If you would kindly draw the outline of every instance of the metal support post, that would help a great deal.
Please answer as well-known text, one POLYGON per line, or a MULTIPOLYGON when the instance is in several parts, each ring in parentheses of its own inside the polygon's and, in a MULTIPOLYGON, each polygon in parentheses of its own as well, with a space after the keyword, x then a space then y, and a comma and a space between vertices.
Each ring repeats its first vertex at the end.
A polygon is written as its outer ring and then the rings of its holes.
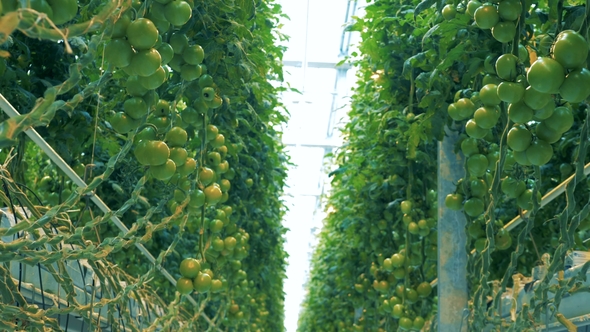
POLYGON ((467 332, 467 323, 462 321, 464 316, 463 312, 467 305, 468 296, 467 289, 467 257, 466 246, 465 217, 462 212, 445 209, 445 198, 447 194, 454 192, 457 180, 464 176, 463 157, 453 152, 454 148, 459 136, 446 128, 446 136, 443 142, 439 142, 438 163, 438 288, 438 332, 467 332))

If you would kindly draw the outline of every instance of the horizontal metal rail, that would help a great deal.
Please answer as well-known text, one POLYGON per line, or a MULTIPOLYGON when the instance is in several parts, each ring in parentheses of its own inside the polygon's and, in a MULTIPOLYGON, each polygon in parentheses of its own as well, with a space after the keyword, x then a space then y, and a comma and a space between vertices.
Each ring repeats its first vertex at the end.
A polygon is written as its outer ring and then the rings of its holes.
MULTIPOLYGON (((558 197, 565 192, 567 184, 568 184, 574 179, 575 175, 574 173, 557 186, 544 195, 540 203, 540 208, 541 208, 548 204, 553 200, 558 197)), ((503 226, 503 229, 509 231, 513 229, 519 225, 523 220, 520 214, 514 218, 509 222, 503 226)), ((585 165, 583 172, 586 177, 590 172, 590 163, 585 165)), ((522 214, 525 218, 529 216, 531 211, 525 210, 522 214)), ((434 279, 431 283, 432 288, 438 284, 438 279, 434 279)), ((471 252, 472 255, 476 253, 474 248, 471 252)))

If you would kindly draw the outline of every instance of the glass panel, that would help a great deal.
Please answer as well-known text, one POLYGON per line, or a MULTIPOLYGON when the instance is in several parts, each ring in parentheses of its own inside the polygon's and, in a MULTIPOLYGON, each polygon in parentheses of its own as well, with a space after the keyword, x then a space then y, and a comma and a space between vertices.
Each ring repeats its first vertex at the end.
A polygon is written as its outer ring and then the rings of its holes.
POLYGON ((285 42, 288 48, 284 55, 283 60, 287 61, 292 60, 296 60, 300 61, 304 58, 305 52, 305 41, 306 37, 304 29, 307 15, 306 6, 301 4, 299 1, 280 0, 282 1, 276 1, 282 5, 283 12, 287 14, 291 20, 285 19, 281 21, 282 25, 281 32, 289 37, 289 41, 285 42))
POLYGON ((321 1, 310 1, 308 33, 308 42, 307 49, 309 62, 331 62, 335 63, 339 61, 339 53, 341 42, 343 27, 346 17, 347 1, 337 0, 325 0, 321 1))

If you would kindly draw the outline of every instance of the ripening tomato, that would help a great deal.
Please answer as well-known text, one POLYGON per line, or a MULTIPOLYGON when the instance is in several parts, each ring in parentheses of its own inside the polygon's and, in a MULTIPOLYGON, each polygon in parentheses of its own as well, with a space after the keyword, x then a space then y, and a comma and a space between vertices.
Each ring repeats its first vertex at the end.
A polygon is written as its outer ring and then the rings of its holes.
MULTIPOLYGON (((225 147, 225 136, 222 134, 218 134, 210 143, 213 148, 220 148, 225 147)), ((227 150, 227 148, 224 149, 227 150)))
POLYGON ((483 106, 476 110, 474 114, 474 119, 478 126, 484 129, 490 129, 496 126, 500 116, 500 112, 498 106, 483 106))
POLYGON ((518 180, 512 177, 507 177, 501 180, 501 189, 504 194, 510 198, 518 198, 526 189, 526 183, 522 180, 518 180))
POLYGON ((509 131, 507 137, 507 143, 510 148, 514 151, 525 151, 530 145, 532 141, 532 133, 528 130, 526 126, 521 124, 517 124, 512 127, 509 131))
POLYGON ((131 62, 132 58, 135 53, 130 44, 124 39, 120 38, 116 38, 107 43, 104 50, 104 56, 105 60, 113 65, 113 66, 121 68, 128 66, 131 62))
POLYGON ((121 38, 126 37, 126 31, 128 26, 131 22, 131 18, 130 11, 126 11, 125 13, 118 18, 115 22, 113 26, 113 32, 111 36, 113 38, 121 38))
POLYGON ((211 247, 215 250, 219 252, 222 252, 220 251, 224 250, 224 241, 218 237, 217 237, 211 241, 211 247))
POLYGON ((483 138, 489 133, 489 129, 484 129, 479 126, 478 126, 476 121, 472 119, 471 119, 466 122, 465 129, 466 133, 469 137, 479 139, 483 138))
POLYGON ((172 25, 177 26, 181 26, 188 22, 192 15, 192 10, 190 6, 186 1, 178 0, 173 0, 164 6, 164 14, 166 18, 170 23, 172 25))
POLYGON ((210 205, 214 205, 220 201, 222 197, 222 192, 219 186, 215 184, 214 184, 207 186, 204 190, 204 191, 206 198, 206 202, 210 205))
POLYGON ((568 73, 563 83, 559 89, 560 96, 566 101, 572 103, 578 103, 586 99, 590 94, 590 71, 585 68, 572 70, 570 73, 568 73))
POLYGON ((497 85, 493 84, 486 84, 480 89, 479 94, 480 99, 482 103, 486 106, 494 106, 498 105, 502 102, 501 101, 497 93, 497 85))
POLYGON ((186 258, 181 262, 180 266, 179 271, 183 277, 192 279, 196 277, 199 273, 201 269, 201 265, 199 261, 197 259, 193 258, 186 258))
POLYGON ((170 151, 168 146, 162 141, 147 141, 145 148, 145 155, 146 159, 151 166, 156 166, 165 164, 169 159, 170 151))
POLYGON ((221 156, 218 152, 212 151, 207 154, 207 158, 206 160, 208 165, 216 166, 220 164, 221 162, 221 156))
POLYGON ((508 53, 509 54, 504 54, 499 57, 496 61, 495 66, 497 76, 504 80, 513 81, 517 77, 518 73, 518 63, 519 59, 515 55, 508 53))
POLYGON ((172 47, 174 51, 175 54, 182 55, 183 52, 186 47, 188 47, 189 42, 188 37, 184 34, 180 32, 175 32, 170 36, 169 43, 172 47))
POLYGON ((538 138, 543 140, 550 144, 552 144, 560 140, 562 133, 548 127, 545 121, 541 121, 537 126, 535 130, 536 135, 538 138))
POLYGON ((155 73, 161 66, 161 57, 157 50, 153 48, 145 50, 142 50, 134 54, 132 58, 130 66, 136 74, 140 76, 145 77, 149 76, 155 73))
POLYGON ((177 127, 172 127, 166 134, 165 140, 171 148, 172 147, 182 147, 187 142, 188 136, 187 132, 183 129, 179 127, 175 126, 177 127))
POLYGON ((230 100, 227 98, 223 98, 223 100, 220 96, 216 95, 215 95, 212 101, 206 101, 207 104, 209 108, 214 109, 216 109, 220 107, 224 102, 228 102, 230 100))
POLYGON ((555 131, 560 133, 564 133, 570 129, 573 125, 574 121, 573 114, 570 108, 565 106, 561 106, 554 109, 553 114, 547 119, 543 121, 546 126, 555 131))
POLYGON ((555 93, 559 91, 559 88, 565 79, 565 71, 562 65, 558 62, 548 57, 539 57, 530 67, 527 73, 527 79, 531 87, 542 93, 555 93))
POLYGON ((199 189, 195 189, 190 195, 190 200, 188 205, 191 207, 196 208, 203 206, 206 200, 206 197, 204 193, 199 189))
POLYGON ((218 233, 222 231, 223 229, 224 224, 221 220, 217 219, 213 219, 209 224, 209 230, 213 233, 218 233))
POLYGON ((178 167, 179 167, 185 164, 188 157, 188 153, 185 148, 179 147, 172 147, 170 150, 170 159, 172 159, 176 165, 178 167))
POLYGON ((123 104, 123 108, 126 114, 131 118, 137 120, 143 117, 148 114, 148 109, 147 105, 143 99, 138 97, 127 98, 123 104))
POLYGON ((468 157, 469 156, 476 154, 480 153, 479 152, 478 140, 474 138, 465 138, 461 143, 461 150, 464 155, 468 157))
POLYGON ((455 6, 450 4, 448 4, 444 6, 441 12, 442 15, 445 20, 450 20, 456 17, 457 11, 455 6))
POLYGON ((198 65, 184 64, 180 67, 180 70, 181 78, 186 81, 193 81, 199 78, 201 74, 201 69, 198 65))
POLYGON ((145 88, 149 90, 154 90, 161 86, 166 80, 167 78, 167 72, 164 68, 160 66, 154 73, 148 76, 142 77, 141 81, 140 79, 140 84, 145 88))
POLYGON ((394 306, 393 304, 392 315, 395 318, 401 318, 403 314, 404 308, 405 307, 401 304, 395 304, 394 306))
POLYGON ((425 298, 429 296, 431 294, 432 290, 432 286, 427 282, 423 282, 419 284, 416 289, 417 292, 420 297, 425 298))
POLYGON ((495 239, 495 244, 497 249, 500 250, 505 250, 509 248, 512 244, 512 239, 510 234, 507 230, 503 229, 500 229, 496 235, 494 241, 495 239))
POLYGON ((531 86, 529 86, 525 91, 523 99, 524 103, 532 109, 535 110, 541 109, 543 108, 552 101, 552 96, 547 93, 543 93, 538 91, 531 86))
POLYGON ((177 280, 176 287, 179 292, 184 295, 187 295, 193 292, 193 280, 188 278, 182 277, 177 280))
POLYGON ((502 0, 498 5, 498 13, 501 19, 508 21, 513 21, 517 20, 520 15, 522 10, 520 1, 516 0, 502 0))
POLYGON ((541 166, 549 162, 553 155, 553 148, 549 143, 544 141, 540 139, 536 139, 527 149, 526 152, 527 158, 531 164, 537 166, 541 166))
POLYGON ((129 95, 136 97, 141 97, 145 95, 149 91, 146 89, 141 85, 139 77, 135 75, 133 75, 128 77, 125 83, 126 91, 129 95))
MULTIPOLYGON (((526 189, 517 199, 517 203, 520 208, 524 210, 529 210, 533 209, 533 190, 531 189, 526 189)), ((541 195, 538 191, 537 194, 537 202, 540 203, 542 199, 541 195)))
POLYGON ((187 63, 191 65, 197 65, 201 64, 204 58, 204 52, 203 48, 199 45, 194 45, 184 48, 182 55, 183 59, 186 63, 187 63))
POLYGON ((232 236, 229 236, 224 239, 224 246, 226 250, 232 250, 236 247, 237 243, 237 242, 236 238, 232 236))
POLYGON ((192 173, 196 170, 196 162, 194 158, 188 157, 182 166, 177 167, 177 173, 181 175, 182 176, 187 176, 192 173))
POLYGON ((487 158, 482 154, 474 154, 467 159, 467 168, 469 171, 470 175, 478 177, 480 177, 484 175, 489 165, 489 162, 487 158))
POLYGON ((215 139, 219 133, 219 132, 218 128, 214 125, 209 124, 208 126, 207 124, 206 132, 207 140, 209 141, 215 139))
POLYGON ((158 31, 156 27, 151 20, 144 18, 139 18, 129 24, 126 31, 126 35, 129 42, 136 50, 147 50, 152 48, 156 43, 158 39, 158 31))
POLYGON ((518 124, 521 123, 525 123, 533 119, 534 111, 529 107, 522 100, 515 103, 511 103, 508 108, 508 117, 514 122, 518 124))
POLYGON ((174 56, 174 51, 171 45, 167 43, 163 42, 155 49, 160 53, 161 57, 161 61, 162 65, 166 65, 167 64, 171 61, 174 56))
POLYGON ((199 171, 199 176, 198 178, 201 183, 206 186, 207 185, 214 181, 215 176, 215 172, 210 168, 206 167, 201 167, 199 171))
POLYGON ((582 67, 586 62, 589 51, 588 45, 584 37, 574 30, 564 30, 558 34, 552 48, 552 57, 566 69, 577 69, 582 67))
POLYGON ((534 120, 539 121, 544 120, 550 117, 552 114, 556 106, 554 101, 550 101, 546 106, 541 109, 537 110, 535 110, 534 115, 534 120))
POLYGON ((480 198, 472 197, 465 202, 464 207, 463 207, 466 214, 472 217, 476 217, 483 213, 484 211, 484 203, 480 198))
POLYGON ((117 112, 109 121, 114 130, 122 134, 128 133, 136 129, 139 125, 139 121, 133 119, 129 117, 123 112, 117 112))
POLYGON ((500 21, 495 25, 491 28, 492 36, 498 41, 502 43, 508 43, 514 40, 516 33, 516 26, 514 22, 508 21, 500 21))
POLYGON ((497 93, 500 100, 510 103, 514 103, 522 100, 524 96, 525 90, 522 84, 518 83, 505 81, 499 84, 497 88, 497 93))
POLYGON ((200 293, 204 293, 208 291, 211 287, 212 280, 211 276, 207 273, 199 273, 199 274, 193 281, 193 286, 196 291, 200 293))
POLYGON ((474 18, 476 23, 479 28, 484 29, 490 29, 496 25, 499 21, 499 15, 497 10, 495 6, 491 5, 483 5, 477 9, 474 14, 474 18))

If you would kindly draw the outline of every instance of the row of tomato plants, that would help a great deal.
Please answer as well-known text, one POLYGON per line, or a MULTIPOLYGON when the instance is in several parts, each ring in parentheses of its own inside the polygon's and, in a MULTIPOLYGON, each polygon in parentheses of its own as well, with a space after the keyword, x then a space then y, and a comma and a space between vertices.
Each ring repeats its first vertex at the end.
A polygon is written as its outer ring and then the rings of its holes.
POLYGON ((207 328, 211 323, 199 316, 203 312, 219 328, 282 331, 283 282, 286 256, 282 246, 285 230, 280 223, 285 209, 281 197, 288 159, 275 126, 286 121, 286 112, 277 97, 283 88, 272 85, 270 81, 282 81, 282 36, 276 28, 282 16, 280 5, 270 1, 111 1, 103 3, 88 1, 52 1, 40 0, 21 7, 21 3, 2 1, 2 23, 16 22, 2 44, 4 58, 0 59, 2 93, 31 123, 62 158, 88 183, 99 183, 95 191, 134 233, 123 234, 89 201, 78 195, 76 186, 21 133, 26 128, 22 123, 10 132, 2 131, 3 157, 16 145, 17 157, 8 164, 14 179, 34 191, 40 205, 57 208, 66 213, 65 241, 84 246, 95 244, 107 252, 97 252, 92 261, 105 263, 139 283, 137 287, 151 289, 152 303, 174 303, 176 308, 167 308, 165 326, 207 328), (177 280, 176 288, 133 246, 133 242, 141 242, 177 280), (42 98, 49 99, 51 87, 59 87, 54 113, 41 114, 37 106, 42 98), (58 27, 62 32, 81 32, 64 42, 54 40, 58 27), (184 297, 193 296, 204 308, 194 307, 184 297), (125 246, 109 245, 118 241, 128 242, 125 246))
MULTIPOLYGON (((586 250, 584 243, 589 222, 582 205, 574 202, 588 200, 588 186, 571 186, 568 197, 558 197, 539 211, 540 197, 587 163, 584 145, 586 100, 590 92, 590 76, 586 66, 588 51, 585 7, 576 2, 562 4, 507 0, 484 3, 473 0, 442 3, 425 1, 402 4, 391 1, 372 1, 365 7, 366 16, 357 20, 351 28, 361 34, 359 53, 351 61, 359 70, 349 115, 350 121, 345 128, 346 143, 332 159, 338 170, 331 173, 333 190, 327 199, 328 213, 312 263, 312 267, 299 328, 304 331, 357 330, 422 330, 435 326, 438 299, 429 284, 437 277, 437 218, 439 209, 461 210, 466 219, 467 252, 476 251, 468 260, 469 313, 465 323, 475 330, 483 329, 494 314, 487 311, 487 296, 499 301, 499 294, 512 285, 512 273, 530 276, 532 268, 542 263, 542 255, 547 252, 553 260, 562 264, 567 250, 586 250), (444 126, 460 135, 454 151, 464 159, 465 177, 459 178, 454 192, 437 193, 437 142, 445 139, 444 126), (524 222, 510 233, 503 228, 508 221, 528 210, 533 212, 524 222), (446 206, 436 206, 440 194, 446 206), (499 287, 489 287, 493 280, 499 287)), ((493 321, 497 325, 525 330, 541 319, 544 283, 539 288, 533 321, 524 317, 516 321, 493 321)))

